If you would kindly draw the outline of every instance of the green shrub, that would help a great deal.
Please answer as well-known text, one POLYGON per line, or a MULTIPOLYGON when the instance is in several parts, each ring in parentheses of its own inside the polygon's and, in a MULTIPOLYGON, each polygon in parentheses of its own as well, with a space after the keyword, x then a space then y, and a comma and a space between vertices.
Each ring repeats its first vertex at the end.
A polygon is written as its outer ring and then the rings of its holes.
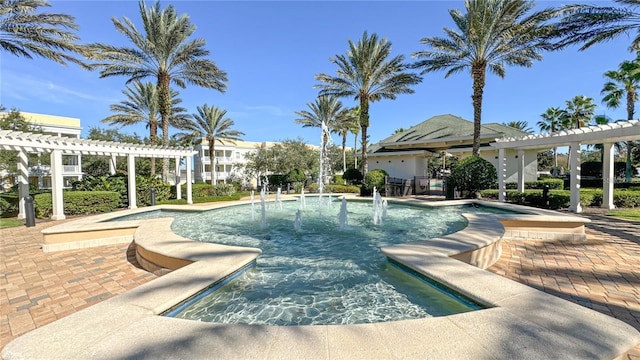
POLYGON ((368 172, 364 177, 365 188, 369 191, 373 192, 374 186, 380 193, 384 193, 385 178, 389 175, 385 170, 381 169, 375 169, 368 172))
POLYGON ((353 168, 350 168, 346 170, 342 176, 342 178, 352 185, 358 184, 363 180, 363 176, 361 172, 357 169, 353 168))
POLYGON ((17 193, 4 193, 0 195, 0 217, 13 217, 17 215, 19 211, 19 197, 17 193))
MULTIPOLYGON (((82 215, 111 212, 117 209, 120 199, 120 194, 115 192, 99 191, 65 191, 63 195, 64 201, 63 209, 65 215, 82 215)), ((34 202, 35 214, 37 218, 49 218, 52 214, 52 196, 48 193, 43 194, 38 194, 34 196, 34 202)))
POLYGON ((269 185, 277 185, 281 186, 287 183, 288 178, 288 174, 284 175, 280 174, 273 174, 267 176, 269 185))
POLYGON ((345 181, 342 175, 336 174, 338 175, 333 175, 332 182, 332 184, 344 185, 345 183, 345 181))
MULTIPOLYGON (((193 203, 204 203, 213 202, 230 201, 234 201, 239 200, 243 197, 249 195, 245 193, 239 193, 237 192, 233 194, 226 196, 212 196, 196 198, 193 198, 193 203)), ((177 204, 175 205, 183 204, 187 204, 187 200, 183 197, 182 199, 177 199, 163 200, 157 204, 177 204)))
POLYGON ((155 188, 155 196, 156 202, 170 199, 170 186, 168 183, 164 183, 160 178, 142 175, 136 175, 136 188, 137 206, 149 206, 151 203, 151 188, 155 188))
POLYGON ((336 193, 356 193, 356 194, 360 192, 360 187, 355 185, 330 184, 325 186, 325 188, 327 192, 336 193))
POLYGON ((123 208, 128 206, 128 195, 127 191, 128 187, 127 176, 123 174, 116 175, 109 175, 93 177, 95 176, 85 176, 79 181, 74 181, 72 184, 72 191, 110 191, 119 193, 120 197, 118 207, 123 208))
POLYGON ((616 191, 614 193, 614 205, 619 208, 631 208, 640 207, 640 191, 622 190, 616 191))
POLYGON ((461 160, 453 166, 449 180, 451 185, 463 194, 464 197, 474 197, 479 191, 495 187, 496 183, 497 175, 495 168, 489 161, 485 160, 478 156, 471 156, 461 160))
POLYGON ((303 183, 306 181, 307 177, 302 169, 294 168, 286 175, 286 182, 295 184, 296 183, 303 183))

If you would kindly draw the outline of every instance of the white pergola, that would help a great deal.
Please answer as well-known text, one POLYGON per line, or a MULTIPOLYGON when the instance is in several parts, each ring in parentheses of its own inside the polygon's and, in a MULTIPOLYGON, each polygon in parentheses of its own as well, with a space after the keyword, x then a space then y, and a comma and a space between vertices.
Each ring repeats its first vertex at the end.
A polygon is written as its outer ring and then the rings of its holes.
POLYGON ((128 197, 130 210, 137 208, 135 170, 135 157, 176 158, 176 184, 177 198, 181 199, 181 188, 179 184, 180 163, 182 158, 186 158, 187 188, 187 203, 192 204, 191 167, 191 157, 197 152, 192 149, 144 145, 63 137, 25 132, 5 130, 0 130, 0 149, 19 151, 18 174, 20 205, 18 218, 25 218, 24 203, 24 197, 29 196, 28 173, 28 153, 50 153, 51 164, 53 220, 60 220, 65 218, 63 207, 63 175, 62 154, 111 156, 110 167, 111 174, 115 174, 115 159, 119 156, 127 156, 128 185, 129 191, 128 197))
POLYGON ((569 210, 578 213, 582 211, 580 204, 580 146, 590 144, 603 144, 604 150, 603 173, 603 199, 602 208, 614 209, 613 198, 613 192, 615 179, 614 174, 614 154, 613 147, 615 143, 619 142, 640 140, 640 120, 629 120, 601 125, 597 125, 551 133, 537 134, 514 138, 500 138, 490 145, 499 149, 498 169, 499 201, 505 201, 505 173, 507 159, 505 155, 505 149, 515 149, 519 152, 517 157, 518 165, 518 191, 524 191, 524 180, 522 174, 522 168, 524 164, 524 150, 570 146, 569 154, 571 201, 569 210))

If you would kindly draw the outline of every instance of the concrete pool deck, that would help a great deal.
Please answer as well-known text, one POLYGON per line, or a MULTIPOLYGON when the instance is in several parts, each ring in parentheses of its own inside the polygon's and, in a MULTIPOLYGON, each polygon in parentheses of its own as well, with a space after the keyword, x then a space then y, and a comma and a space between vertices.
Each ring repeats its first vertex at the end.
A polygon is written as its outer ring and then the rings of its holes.
MULTIPOLYGON (((193 358, 207 357, 232 358, 274 358, 287 357, 310 358, 413 358, 417 357, 452 358, 614 358, 639 341, 638 333, 618 321, 494 274, 462 263, 436 252, 416 257, 414 266, 423 266, 439 281, 448 282, 475 298, 496 306, 490 309, 446 317, 388 323, 346 326, 280 327, 209 324, 155 316, 194 288, 200 288, 217 275, 207 266, 198 266, 206 261, 197 262, 146 284, 22 336, 5 348, 2 354, 5 358, 109 358, 132 357, 149 358, 179 356, 193 358)), ((25 322, 31 311, 46 301, 46 293, 32 298, 29 289, 39 286, 37 277, 32 275, 22 276, 24 282, 18 281, 23 270, 15 269, 23 262, 35 261, 34 269, 41 279, 55 271, 40 268, 46 261, 28 260, 22 256, 3 256, 2 264, 7 275, 6 288, 7 303, 2 298, 3 314, 9 314, 0 324, 8 324, 12 332, 9 336, 15 336, 29 327, 16 320, 25 322), (19 296, 21 286, 25 294, 19 296)), ((65 251, 60 253, 43 253, 36 245, 42 244, 42 236, 32 235, 31 250, 35 259, 55 257, 71 260, 101 248, 65 251)), ((13 246, 10 230, 2 230, 3 254, 15 254, 4 250, 13 246)), ((112 252, 122 251, 121 268, 133 267, 124 260, 125 245, 112 245, 106 248, 112 252)), ((639 261, 637 247, 627 261, 639 261)), ((636 312, 639 304, 629 302, 627 308, 636 312)), ((63 288, 74 289, 70 278, 63 288)), ((100 268, 85 276, 99 276, 100 268)), ((571 254, 583 261, 589 266, 580 254, 571 254)), ((623 280, 612 276, 614 284, 623 280)), ((21 228, 26 233, 35 230, 21 228)), ((572 242, 577 248, 581 242, 572 242)), ((637 284, 637 278, 629 280, 637 284)))

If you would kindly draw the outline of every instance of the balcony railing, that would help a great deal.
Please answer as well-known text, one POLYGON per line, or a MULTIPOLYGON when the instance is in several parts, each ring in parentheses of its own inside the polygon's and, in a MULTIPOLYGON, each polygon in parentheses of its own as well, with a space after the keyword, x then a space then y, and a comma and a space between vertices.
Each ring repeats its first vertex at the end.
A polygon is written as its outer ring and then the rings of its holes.
POLYGON ((76 165, 63 165, 63 174, 68 173, 80 173, 80 166, 76 165))

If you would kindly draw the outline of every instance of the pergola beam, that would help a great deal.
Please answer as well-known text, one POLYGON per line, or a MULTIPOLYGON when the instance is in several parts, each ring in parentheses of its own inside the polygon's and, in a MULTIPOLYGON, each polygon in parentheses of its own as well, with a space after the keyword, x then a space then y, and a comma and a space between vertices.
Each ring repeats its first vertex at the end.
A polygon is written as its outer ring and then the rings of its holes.
POLYGON ((0 130, 0 149, 18 151, 19 155, 18 172, 19 179, 20 203, 19 218, 25 218, 24 205, 24 197, 28 195, 28 162, 27 153, 50 153, 51 160, 53 220, 64 219, 63 195, 62 154, 110 156, 110 173, 115 173, 115 157, 120 156, 127 156, 129 194, 129 208, 133 209, 137 208, 136 200, 135 163, 135 157, 150 158, 176 158, 177 179, 179 179, 179 164, 182 157, 186 158, 187 170, 187 202, 192 205, 191 168, 191 158, 197 151, 184 148, 155 146, 83 139, 63 137, 41 134, 4 130, 0 130))
POLYGON ((565 146, 570 146, 569 160, 570 166, 570 184, 571 198, 569 210, 578 213, 582 211, 580 203, 580 145, 604 143, 603 179, 603 202, 602 206, 610 209, 613 208, 613 184, 615 180, 613 172, 613 143, 640 140, 640 120, 629 120, 601 125, 597 125, 551 133, 535 134, 515 138, 509 137, 498 139, 490 145, 499 150, 499 167, 498 171, 499 195, 499 200, 504 202, 505 184, 501 179, 500 171, 507 166, 501 162, 506 160, 503 153, 507 149, 514 149, 518 151, 518 180, 518 187, 520 191, 524 190, 520 180, 522 170, 520 165, 522 161, 520 157, 524 150, 530 149, 553 148, 565 146))

